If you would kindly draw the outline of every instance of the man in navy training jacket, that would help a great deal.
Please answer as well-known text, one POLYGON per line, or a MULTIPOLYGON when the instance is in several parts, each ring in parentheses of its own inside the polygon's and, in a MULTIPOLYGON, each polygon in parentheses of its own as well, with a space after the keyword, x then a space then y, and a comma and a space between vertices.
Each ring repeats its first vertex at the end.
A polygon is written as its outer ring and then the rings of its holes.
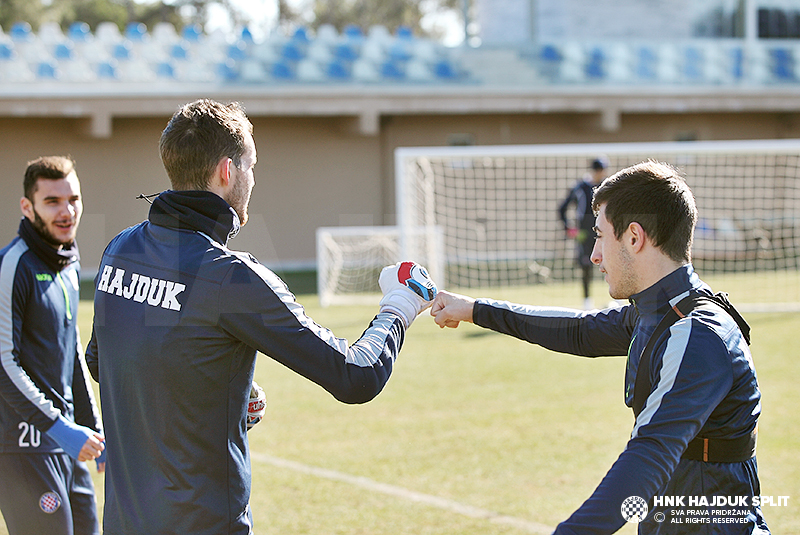
MULTIPOLYGON (((639 534, 701 533, 705 535, 769 534, 762 512, 752 497, 761 495, 755 453, 755 434, 761 409, 760 394, 752 358, 744 335, 731 315, 719 309, 698 309, 677 321, 653 342, 646 379, 649 386, 639 398, 640 405, 630 440, 594 493, 566 520, 555 529, 556 534, 611 534, 628 522, 640 520, 639 534), (671 524, 672 516, 681 516, 680 500, 687 507, 695 502, 694 516, 704 522, 671 524), (738 503, 735 516, 727 508, 711 507, 716 496, 733 497, 738 503), (627 504, 637 504, 638 517, 633 514, 627 504)), ((670 165, 649 161, 622 170, 604 181, 593 195, 596 238, 591 260, 603 273, 613 299, 629 299, 629 305, 591 312, 521 305, 440 292, 430 311, 440 327, 457 327, 460 321, 467 321, 556 351, 589 357, 627 355, 625 403, 636 410, 635 395, 640 358, 663 315, 687 296, 712 295, 710 288, 698 278, 691 263, 691 248, 697 215, 694 197, 682 177, 670 165)))
POLYGON ((77 322, 77 308, 79 300, 79 254, 75 239, 82 212, 81 190, 73 161, 68 157, 50 156, 28 162, 23 182, 24 195, 20 202, 22 214, 18 236, 0 251, 0 422, 0 508, 10 535, 86 535, 99 533, 94 487, 85 462, 96 458, 98 471, 103 471, 104 438, 92 391, 88 386, 77 322))
POLYGON ((419 265, 407 262, 383 269, 380 282, 384 293, 378 313, 353 345, 312 321, 280 278, 247 253, 230 250, 227 243, 246 222, 257 157, 250 121, 237 103, 225 105, 209 100, 199 100, 180 107, 161 134, 160 154, 173 188, 154 199, 147 220, 118 234, 105 249, 97 279, 93 336, 86 355, 90 371, 99 384, 108 451, 103 529, 105 535, 187 533, 195 535, 248 534, 253 532, 250 504, 250 464, 245 418, 258 350, 324 388, 343 403, 364 403, 377 396, 388 380, 406 331, 419 312, 429 306, 436 288, 419 265), (417 284, 425 299, 410 289, 417 284))

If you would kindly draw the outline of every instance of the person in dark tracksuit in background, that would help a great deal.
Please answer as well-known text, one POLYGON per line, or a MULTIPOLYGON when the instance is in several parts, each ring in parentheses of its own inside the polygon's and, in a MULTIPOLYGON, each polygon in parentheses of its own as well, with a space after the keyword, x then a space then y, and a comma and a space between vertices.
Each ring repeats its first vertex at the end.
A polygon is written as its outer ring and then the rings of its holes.
POLYGON ((79 300, 79 255, 75 238, 82 211, 80 184, 72 159, 52 155, 29 162, 24 176, 19 235, 0 252, 0 507, 10 535, 70 535, 97 534, 99 530, 93 483, 84 461, 96 459, 98 471, 104 471, 104 439, 98 413, 86 375, 77 323, 77 308, 79 300))
POLYGON ((628 299, 628 304, 602 310, 583 311, 560 308, 529 306, 440 292, 430 310, 440 327, 457 327, 460 321, 467 321, 560 352, 590 357, 627 355, 625 401, 634 411, 635 421, 629 442, 592 495, 567 519, 554 530, 557 535, 612 534, 631 521, 639 522, 640 535, 767 535, 769 531, 759 504, 753 499, 761 494, 756 457, 756 432, 761 409, 761 395, 749 346, 749 327, 727 301, 700 280, 691 263, 691 249, 697 214, 694 197, 680 174, 670 165, 649 161, 622 170, 607 179, 595 190, 592 203, 597 237, 591 257, 605 277, 612 299, 628 299), (720 497, 736 500, 733 507, 713 506, 720 497), (690 523, 687 516, 701 521, 690 523))
POLYGON ((592 198, 594 189, 598 186, 607 175, 608 159, 604 156, 599 156, 591 162, 591 171, 584 176, 570 191, 558 208, 559 217, 563 224, 568 238, 575 240, 576 263, 581 270, 581 278, 584 301, 583 306, 585 310, 594 309, 590 291, 594 268, 591 259, 591 255, 594 244, 594 234, 593 229, 595 218, 592 209, 592 198), (568 216, 568 209, 574 204, 574 223, 570 223, 568 216))
POLYGON ((96 283, 93 335, 86 354, 92 376, 99 381, 108 449, 103 530, 105 535, 187 533, 195 535, 252 534, 249 451, 245 419, 258 350, 319 385, 344 403, 365 403, 380 393, 390 376, 407 328, 433 298, 436 289, 421 266, 408 262, 384 268, 379 282, 384 292, 378 313, 352 346, 309 318, 281 279, 248 254, 230 250, 227 243, 247 221, 256 155, 251 124, 240 106, 199 99, 178 109, 163 132, 160 144, 161 157, 173 188, 155 198, 147 220, 116 235, 104 252, 96 283))

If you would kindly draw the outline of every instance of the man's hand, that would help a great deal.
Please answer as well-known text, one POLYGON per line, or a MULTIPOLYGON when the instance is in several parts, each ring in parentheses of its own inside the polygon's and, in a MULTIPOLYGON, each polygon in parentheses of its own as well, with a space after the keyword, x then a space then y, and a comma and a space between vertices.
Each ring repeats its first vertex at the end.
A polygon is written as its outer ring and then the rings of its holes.
POLYGON ((456 328, 461 321, 473 322, 473 311, 475 300, 470 297, 445 291, 440 291, 437 295, 433 302, 430 313, 435 319, 436 324, 443 328, 445 327, 456 328))
POLYGON ((266 398, 265 391, 253 380, 251 387, 248 404, 247 418, 246 425, 248 430, 249 430, 264 418, 266 407, 266 398))
POLYGON ((66 453, 72 457, 80 461, 86 461, 98 458, 105 448, 104 443, 105 439, 103 435, 94 431, 89 428, 76 424, 59 415, 55 423, 47 432, 66 453))
POLYGON ((430 306, 437 293, 436 285, 422 266, 413 262, 402 262, 394 265, 385 267, 382 271, 379 278, 379 285, 384 295, 380 302, 380 312, 388 311, 400 316, 407 329, 411 324, 418 314, 430 306))

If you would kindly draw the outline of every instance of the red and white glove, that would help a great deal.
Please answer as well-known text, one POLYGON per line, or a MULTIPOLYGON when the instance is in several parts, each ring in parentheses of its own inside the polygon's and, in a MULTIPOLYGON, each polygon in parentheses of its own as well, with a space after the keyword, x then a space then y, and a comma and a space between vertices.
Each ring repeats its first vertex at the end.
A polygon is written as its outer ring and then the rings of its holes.
POLYGON ((247 418, 246 421, 247 429, 249 430, 254 426, 261 421, 265 414, 266 408, 266 398, 265 391, 253 380, 251 387, 248 404, 247 418))
POLYGON ((417 316, 421 312, 430 306, 437 293, 437 286, 430 277, 424 267, 413 262, 401 262, 392 266, 388 266, 383 269, 379 278, 379 285, 384 295, 380 302, 380 312, 389 311, 401 317, 407 329, 417 316))

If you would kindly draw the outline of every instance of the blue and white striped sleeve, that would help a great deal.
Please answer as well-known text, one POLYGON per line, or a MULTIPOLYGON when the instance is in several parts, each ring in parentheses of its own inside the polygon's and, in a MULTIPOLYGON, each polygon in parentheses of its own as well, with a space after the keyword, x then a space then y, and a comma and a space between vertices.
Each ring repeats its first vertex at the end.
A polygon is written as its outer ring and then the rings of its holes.
POLYGON ((388 380, 403 342, 405 329, 399 316, 389 313, 378 313, 359 339, 351 345, 311 319, 279 277, 257 262, 244 262, 233 267, 224 286, 222 297, 228 304, 223 304, 221 310, 238 311, 233 313, 221 313, 221 326, 235 337, 319 385, 340 401, 347 403, 365 403, 379 394, 388 380), (250 281, 245 284, 235 284, 230 282, 237 279, 250 281))

